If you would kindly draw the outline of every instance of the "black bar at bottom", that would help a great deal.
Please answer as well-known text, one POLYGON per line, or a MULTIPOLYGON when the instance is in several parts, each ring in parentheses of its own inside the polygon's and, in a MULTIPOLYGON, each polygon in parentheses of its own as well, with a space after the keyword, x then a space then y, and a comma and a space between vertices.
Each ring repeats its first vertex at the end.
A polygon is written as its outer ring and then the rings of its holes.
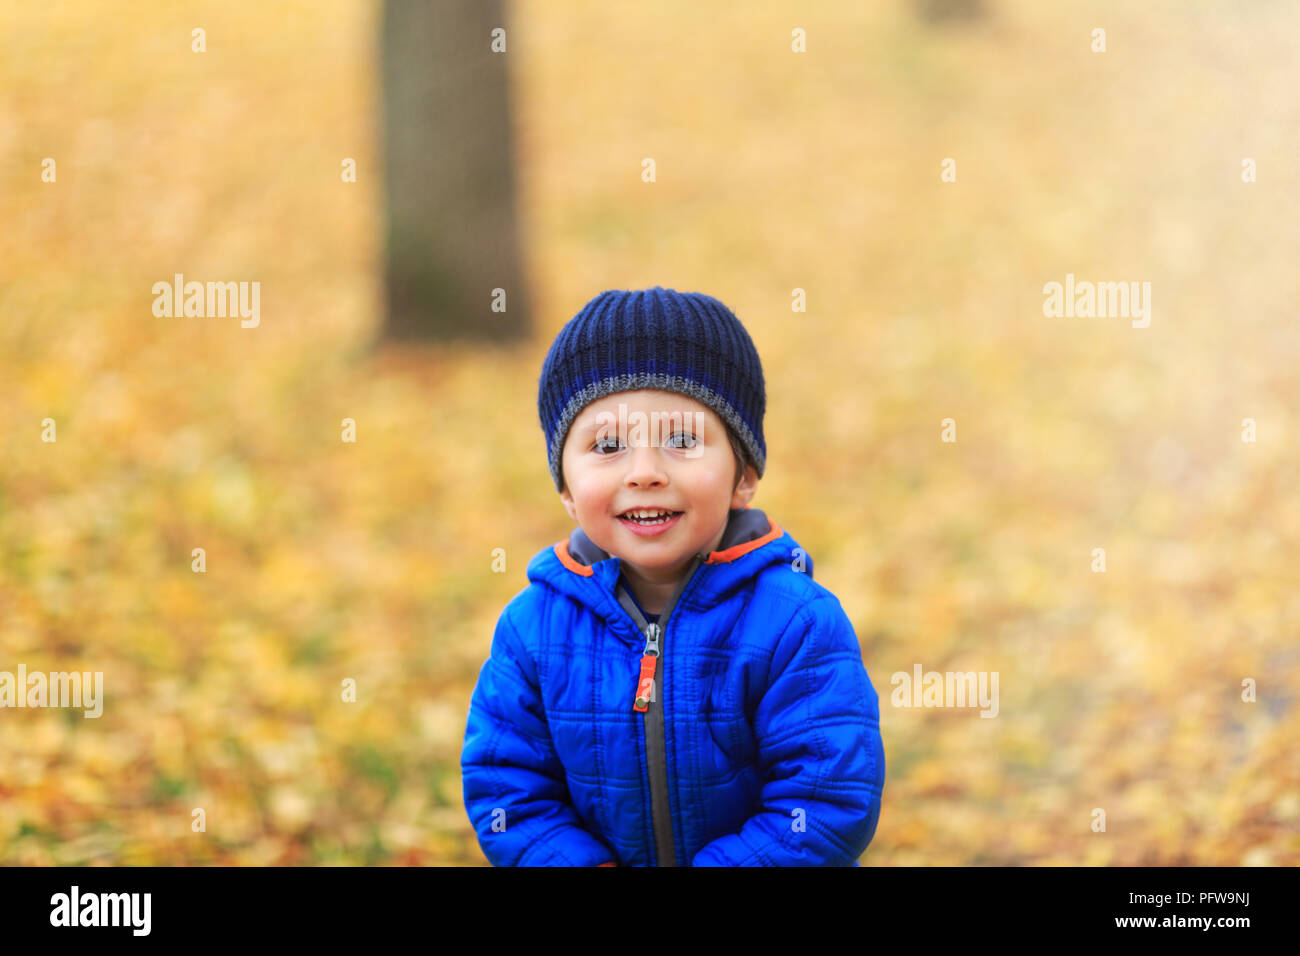
MULTIPOLYGON (((6 944, 29 938, 48 943, 75 936, 77 945, 99 938, 129 945, 142 940, 224 942, 275 941, 336 946, 350 939, 369 943, 407 932, 427 941, 477 933, 486 945, 513 931, 524 938, 577 932, 575 939, 617 941, 638 918, 639 902, 661 877, 633 875, 633 868, 587 868, 590 872, 508 872, 484 868, 0 868, 0 929, 6 944), (592 936, 593 922, 604 914, 615 936, 592 936)), ((773 921, 810 940, 821 938, 833 920, 837 933, 864 944, 892 929, 926 947, 941 941, 1038 941, 1046 930, 1061 940, 1134 937, 1146 941, 1201 939, 1228 946, 1295 930, 1296 868, 875 868, 868 865, 831 872, 748 875, 699 871, 669 878, 680 886, 690 881, 704 891, 678 900, 721 933, 729 926, 761 930, 773 921), (752 894, 755 905, 737 913, 738 893, 752 894)))

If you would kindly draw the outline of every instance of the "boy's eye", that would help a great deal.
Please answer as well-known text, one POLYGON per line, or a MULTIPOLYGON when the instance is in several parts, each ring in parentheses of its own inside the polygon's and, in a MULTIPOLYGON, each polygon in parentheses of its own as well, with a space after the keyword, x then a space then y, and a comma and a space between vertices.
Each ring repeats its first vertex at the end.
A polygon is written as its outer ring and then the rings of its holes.
MULTIPOLYGON (((699 439, 693 434, 686 432, 676 432, 663 443, 668 447, 683 448, 693 448, 699 443, 699 439)), ((604 454, 606 449, 615 450, 622 446, 617 438, 605 437, 596 440, 591 449, 599 454, 604 454)))

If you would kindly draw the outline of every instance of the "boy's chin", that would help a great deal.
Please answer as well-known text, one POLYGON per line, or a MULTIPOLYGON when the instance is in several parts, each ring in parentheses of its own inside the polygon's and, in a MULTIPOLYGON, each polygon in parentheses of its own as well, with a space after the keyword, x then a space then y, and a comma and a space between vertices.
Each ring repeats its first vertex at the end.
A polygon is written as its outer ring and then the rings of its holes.
POLYGON ((609 552, 623 561, 645 571, 656 572, 679 570, 697 554, 707 554, 707 549, 705 545, 693 549, 690 542, 669 542, 649 544, 634 542, 630 544, 621 544, 616 551, 609 552))
POLYGON ((668 575, 682 572, 693 553, 675 554, 661 560, 644 560, 642 556, 632 554, 618 555, 624 566, 629 566, 645 577, 657 579, 668 575))

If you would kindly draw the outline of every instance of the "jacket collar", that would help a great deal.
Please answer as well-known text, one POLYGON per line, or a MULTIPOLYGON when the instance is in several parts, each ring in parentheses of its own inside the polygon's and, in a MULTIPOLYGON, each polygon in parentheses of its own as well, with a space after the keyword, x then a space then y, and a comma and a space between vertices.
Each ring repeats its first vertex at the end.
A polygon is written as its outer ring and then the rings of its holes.
MULTIPOLYGON (((696 558, 694 569, 684 583, 678 600, 681 607, 698 609, 710 608, 746 586, 770 566, 785 565, 812 575, 812 561, 794 539, 759 509, 732 509, 718 549, 696 558)), ((629 643, 641 639, 627 611, 620 604, 617 596, 622 560, 596 547, 579 527, 566 538, 538 552, 529 563, 526 577, 587 607, 606 620, 616 634, 629 643)))

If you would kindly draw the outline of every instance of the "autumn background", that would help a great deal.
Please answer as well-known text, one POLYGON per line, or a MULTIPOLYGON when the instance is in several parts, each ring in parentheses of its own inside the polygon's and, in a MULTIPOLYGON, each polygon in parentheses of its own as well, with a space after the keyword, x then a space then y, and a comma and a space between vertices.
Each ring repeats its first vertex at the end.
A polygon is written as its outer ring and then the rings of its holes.
POLYGON ((572 528, 548 477, 535 393, 542 357, 557 329, 599 290, 662 285, 722 298, 751 330, 767 373, 769 470, 754 501, 799 539, 854 623, 881 706, 887 765, 882 818, 862 864, 1300 864, 1300 530, 1296 267, 1300 244, 1300 10, 1286 3, 990 1, 975 20, 929 19, 916 2, 721 5, 514 2, 508 20, 519 209, 534 334, 519 343, 429 345, 383 342, 383 201, 376 2, 103 4, 71 2, 0 6, 0 669, 103 671, 105 712, 0 709, 0 862, 14 864, 484 864, 461 800, 459 758, 469 698, 501 609, 524 585, 527 560, 572 528), (153 316, 151 285, 178 272, 195 279, 261 281, 261 323, 153 316), (1000 713, 891 707, 891 674, 923 668, 1000 672, 1000 713), (1092 281, 1151 281, 1153 321, 1043 317, 1043 285, 1069 274, 1092 281), (192 27, 206 29, 207 53, 191 53, 192 27), (342 158, 357 159, 357 182, 340 181, 342 158), (57 182, 41 182, 42 158, 57 159, 57 182), (657 182, 641 182, 641 158, 656 159, 657 182), (943 158, 956 159, 957 182, 940 182, 943 158), (807 53, 791 52, 792 29, 806 30, 807 53), (357 442, 340 441, 341 419, 356 421, 357 442), (956 421, 957 442, 940 441, 942 419, 956 421), (356 680, 357 702, 339 699, 343 679, 356 680))

